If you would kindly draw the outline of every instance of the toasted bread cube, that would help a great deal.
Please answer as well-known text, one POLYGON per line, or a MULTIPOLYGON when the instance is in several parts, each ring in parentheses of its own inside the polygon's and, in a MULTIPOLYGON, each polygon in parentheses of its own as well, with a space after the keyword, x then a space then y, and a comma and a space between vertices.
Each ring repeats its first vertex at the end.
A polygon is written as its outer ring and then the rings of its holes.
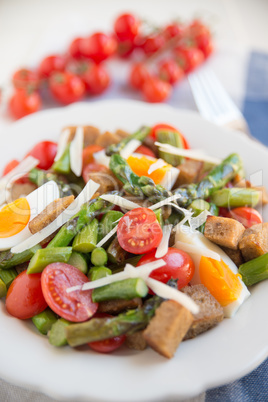
POLYGON ((120 313, 125 310, 134 309, 142 306, 142 302, 141 298, 133 298, 135 299, 127 300, 119 299, 104 301, 99 303, 98 308, 98 312, 110 314, 114 314, 115 315, 120 313))
POLYGON ((242 253, 243 257, 245 261, 249 261, 262 255, 268 253, 268 223, 253 225, 253 226, 245 230, 242 238, 239 243, 239 247, 242 253))
POLYGON ((143 331, 139 331, 132 334, 127 334, 126 337, 125 345, 130 349, 139 350, 141 351, 146 349, 147 347, 147 343, 144 337, 143 336, 143 331))
POLYGON ((11 201, 17 200, 18 198, 27 196, 29 194, 38 188, 37 187, 35 184, 31 183, 18 183, 14 182, 11 186, 10 193, 11 201))
POLYGON ((73 195, 62 198, 60 198, 52 202, 38 215, 31 221, 30 221, 28 226, 31 233, 33 234, 38 232, 56 219, 58 215, 64 211, 74 200, 74 196, 73 195))
POLYGON ((186 294, 193 299, 200 309, 199 313, 194 315, 194 320, 190 328, 186 334, 183 340, 191 339, 215 326, 223 320, 224 316, 223 309, 219 303, 211 294, 207 288, 201 284, 197 284, 199 285, 187 286, 180 290, 186 294))
MULTIPOLYGON (((95 144, 97 139, 100 135, 100 130, 97 128, 93 126, 83 126, 84 132, 84 147, 86 147, 89 145, 95 144)), ((78 126, 69 126, 62 129, 68 129, 70 130, 69 141, 72 141, 74 137, 78 126)))
POLYGON ((127 132, 123 130, 119 129, 118 128, 115 132, 115 133, 120 139, 120 141, 125 138, 129 136, 130 134, 127 132))
POLYGON ((150 347, 165 357, 170 358, 174 355, 176 350, 189 329, 193 322, 193 316, 190 311, 178 303, 172 300, 167 300, 162 303, 156 311, 156 313, 143 333, 144 338, 150 347))
POLYGON ((222 249, 229 257, 235 264, 238 268, 242 263, 243 265, 244 260, 241 252, 239 248, 236 250, 231 249, 226 247, 221 247, 222 249))
POLYGON ((106 132, 100 135, 96 140, 96 144, 104 148, 113 144, 115 144, 121 141, 121 139, 117 134, 106 131, 106 132))
POLYGON ((189 159, 190 160, 187 160, 182 164, 177 167, 178 168, 180 172, 174 187, 178 187, 185 184, 189 184, 197 182, 204 163, 202 161, 198 161, 189 159))
POLYGON ((208 216, 205 225, 205 229, 204 234, 206 238, 215 243, 222 246, 235 250, 238 248, 239 241, 240 241, 245 230, 244 226, 239 222, 233 219, 213 216, 208 216))

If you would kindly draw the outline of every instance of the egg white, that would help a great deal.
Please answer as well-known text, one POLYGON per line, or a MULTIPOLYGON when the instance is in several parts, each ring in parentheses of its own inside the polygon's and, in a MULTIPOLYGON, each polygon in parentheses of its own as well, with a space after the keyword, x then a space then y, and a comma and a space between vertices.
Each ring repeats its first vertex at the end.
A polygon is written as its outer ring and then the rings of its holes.
MULTIPOLYGON (((195 267, 195 272, 190 284, 201 284, 199 272, 199 266, 202 255, 202 249, 206 248, 220 255, 220 257, 228 266, 234 274, 238 274, 238 269, 234 263, 220 247, 208 240, 201 232, 194 230, 187 226, 183 225, 178 227, 178 229, 176 233, 175 242, 178 241, 193 245, 193 246, 200 247, 200 254, 188 252, 193 260, 195 267)), ((247 288, 243 281, 239 277, 239 280, 242 286, 242 290, 237 300, 236 300, 228 305, 223 307, 225 317, 232 318, 236 312, 242 304, 250 295, 250 293, 247 288)), ((184 248, 180 247, 182 250, 184 248)))
MULTIPOLYGON (((25 197, 29 204, 31 213, 29 222, 41 212, 45 209, 48 204, 59 198, 59 190, 57 185, 55 181, 50 181, 35 190, 25 197)), ((18 233, 10 237, 4 238, 0 238, 0 251, 7 250, 11 248, 30 237, 32 235, 27 225, 25 228, 18 233)))

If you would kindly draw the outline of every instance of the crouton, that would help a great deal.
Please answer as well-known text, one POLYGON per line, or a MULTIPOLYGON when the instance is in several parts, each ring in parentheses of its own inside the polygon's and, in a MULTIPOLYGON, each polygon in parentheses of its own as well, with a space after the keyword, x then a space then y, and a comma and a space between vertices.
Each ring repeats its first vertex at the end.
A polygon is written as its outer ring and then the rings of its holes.
POLYGON ((73 201, 74 200, 74 196, 72 194, 71 196, 60 198, 56 200, 51 203, 38 215, 31 221, 29 223, 29 229, 32 234, 39 232, 41 230, 56 219, 58 215, 64 211, 73 201))
POLYGON ((211 294, 207 288, 201 284, 197 284, 199 285, 187 286, 181 289, 181 291, 191 297, 200 308, 199 313, 194 315, 194 320, 190 328, 186 334, 183 340, 191 339, 215 326, 223 320, 224 316, 223 309, 219 303, 211 294))
POLYGON ((143 331, 139 331, 132 334, 127 334, 126 337, 125 345, 130 349, 138 350, 141 351, 146 349, 147 347, 147 343, 143 336, 143 331))
POLYGON ((26 183, 22 184, 18 183, 14 182, 16 183, 12 183, 10 190, 10 195, 11 201, 15 201, 17 199, 21 197, 25 197, 26 196, 38 188, 37 187, 35 184, 31 183, 26 183))
POLYGON ((177 167, 178 168, 180 172, 174 187, 178 187, 185 184, 189 184, 198 182, 199 176, 202 169, 204 163, 202 161, 198 161, 189 159, 190 160, 187 160, 182 164, 177 167))
POLYGON ((147 327, 143 332, 143 336, 150 347, 165 357, 169 358, 173 357, 177 348, 193 323, 194 318, 190 311, 175 301, 168 300, 163 302, 157 310, 154 316, 147 327))
MULTIPOLYGON (((87 183, 90 179, 99 184, 100 184, 100 186, 97 191, 101 195, 107 193, 107 192, 120 189, 122 187, 122 183, 115 177, 110 169, 103 166, 102 171, 96 170, 97 171, 91 170, 91 171, 87 173, 87 177, 86 178, 84 174, 84 180, 85 178, 87 183)), ((95 199, 96 195, 94 195, 95 199)))
POLYGON ((221 247, 222 249, 229 257, 235 264, 238 268, 244 262, 242 254, 240 250, 241 249, 233 250, 232 249, 225 247, 221 247))
MULTIPOLYGON (((86 147, 89 145, 95 144, 97 139, 100 135, 100 133, 99 129, 93 126, 83 126, 84 132, 84 147, 86 147)), ((74 137, 76 132, 77 126, 69 126, 62 129, 68 129, 70 130, 69 141, 72 141, 74 137)))
POLYGON ((118 128, 115 132, 115 133, 120 139, 120 141, 125 138, 129 136, 130 134, 127 132, 123 130, 119 129, 118 128))
POLYGON ((119 143, 121 139, 117 134, 106 131, 106 132, 102 134, 97 138, 95 143, 100 146, 104 148, 105 148, 113 144, 119 143))
POLYGON ((204 234, 206 238, 215 243, 222 246, 235 250, 238 248, 239 241, 240 241, 245 230, 244 226, 239 222, 233 219, 214 216, 208 216, 205 225, 205 229, 204 234))
POLYGON ((147 136, 143 142, 143 144, 149 148, 156 156, 157 158, 159 155, 158 147, 155 145, 155 141, 151 136, 147 136))
POLYGON ((131 309, 135 309, 142 306, 142 300, 139 298, 135 298, 131 300, 126 300, 118 299, 100 302, 98 306, 98 312, 116 315, 122 312, 123 311, 131 309))
POLYGON ((239 247, 242 253, 244 260, 247 261, 258 257, 264 254, 268 253, 268 223, 264 223, 262 224, 258 224, 251 227, 245 230, 242 238, 239 243, 239 247))

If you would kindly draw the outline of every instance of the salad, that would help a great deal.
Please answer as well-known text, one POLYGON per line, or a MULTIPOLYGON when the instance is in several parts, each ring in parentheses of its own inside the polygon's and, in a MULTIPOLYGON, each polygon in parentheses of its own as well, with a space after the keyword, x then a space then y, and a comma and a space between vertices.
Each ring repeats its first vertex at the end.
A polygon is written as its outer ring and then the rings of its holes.
POLYGON ((93 350, 104 353, 112 352, 123 344, 133 349, 142 350, 149 346, 165 357, 171 358, 182 341, 195 337, 212 328, 225 318, 232 318, 250 295, 248 287, 268 277, 268 227, 255 207, 268 202, 264 187, 254 188, 245 178, 242 162, 238 154, 233 153, 222 160, 190 148, 186 138, 175 128, 166 124, 158 124, 153 127, 142 127, 131 135, 121 130, 102 133, 94 126, 67 127, 62 130, 58 143, 44 141, 35 145, 22 162, 14 160, 7 165, 0 183, 1 208, 0 215, 0 295, 5 303, 7 313, 18 319, 31 320, 40 333, 47 336, 50 343, 57 347, 67 345, 74 347, 87 344, 93 350))

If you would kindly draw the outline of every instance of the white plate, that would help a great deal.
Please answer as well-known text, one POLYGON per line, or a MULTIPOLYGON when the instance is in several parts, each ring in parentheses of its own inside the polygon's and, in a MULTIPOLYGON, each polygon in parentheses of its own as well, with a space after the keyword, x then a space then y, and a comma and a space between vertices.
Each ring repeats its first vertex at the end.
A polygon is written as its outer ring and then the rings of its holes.
MULTIPOLYGON (((112 355, 97 354, 86 348, 75 350, 67 347, 58 349, 50 346, 46 337, 37 334, 31 323, 20 321, 7 315, 3 302, 0 303, 0 354, 1 358, 0 376, 12 383, 42 391, 56 398, 76 400, 80 399, 98 401, 150 401, 185 398, 194 396, 209 388, 225 384, 245 375, 262 362, 268 356, 268 315, 264 313, 268 303, 268 280, 252 288, 252 295, 244 304, 233 319, 226 319, 214 329, 194 339, 182 343, 173 359, 167 360, 149 349, 143 352, 134 352, 125 348, 112 355)), ((226 131, 203 120, 195 113, 187 111, 179 111, 163 105, 152 105, 124 100, 75 105, 70 107, 42 112, 21 120, 11 126, 0 149, 1 165, 16 157, 21 158, 34 143, 44 139, 57 139, 61 128, 68 124, 93 124, 104 130, 112 130, 120 128, 132 131, 144 124, 152 125, 159 122, 166 122, 180 128, 194 148, 203 148, 213 156, 224 157, 233 152, 238 152, 244 160, 248 174, 263 172, 264 183, 268 189, 267 161, 268 157, 267 149, 238 132, 226 131)), ((268 210, 265 214, 268 221, 268 210)))

